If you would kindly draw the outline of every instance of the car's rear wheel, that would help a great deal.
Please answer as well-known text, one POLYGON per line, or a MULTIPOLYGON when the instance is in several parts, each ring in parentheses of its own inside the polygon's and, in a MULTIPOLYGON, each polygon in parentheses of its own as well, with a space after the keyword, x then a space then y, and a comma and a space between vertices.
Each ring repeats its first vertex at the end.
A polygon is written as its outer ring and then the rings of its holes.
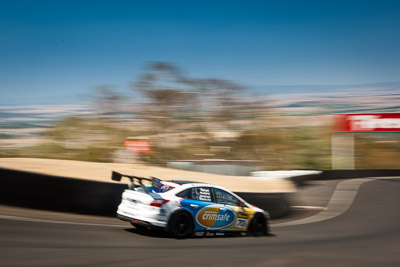
POLYGON ((194 231, 193 222, 191 216, 185 212, 179 212, 171 217, 168 229, 170 234, 176 238, 180 239, 190 237, 193 235, 193 229, 194 231))
POLYGON ((265 218, 262 214, 256 213, 251 223, 249 229, 249 234, 253 235, 254 236, 260 236, 267 235, 268 231, 268 227, 267 222, 265 218))

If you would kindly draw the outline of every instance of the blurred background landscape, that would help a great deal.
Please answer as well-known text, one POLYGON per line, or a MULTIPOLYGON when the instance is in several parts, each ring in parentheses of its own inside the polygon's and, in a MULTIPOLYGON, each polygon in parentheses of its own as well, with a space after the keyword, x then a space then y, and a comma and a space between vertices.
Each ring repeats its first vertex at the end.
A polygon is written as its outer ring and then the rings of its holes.
MULTIPOLYGON (((0 43, 2 63, 0 67, 0 157, 27 157, 68 159, 103 162, 146 162, 150 164, 164 166, 171 161, 213 159, 256 161, 262 170, 315 169, 331 169, 331 146, 333 115, 343 113, 400 112, 400 85, 398 73, 400 65, 399 4, 395 1, 267 1, 246 3, 239 1, 204 2, 124 1, 81 1, 23 1, 11 2, 3 1, 0 6, 0 27, 4 33, 0 43), (128 140, 145 142, 151 145, 151 152, 139 154, 126 146, 128 140)), ((399 168, 400 136, 395 133, 356 134, 355 139, 355 168, 399 168)))
MULTIPOLYGON (((26 105, 4 106, 0 107, 0 157, 28 157, 66 159, 102 162, 145 162, 155 165, 165 166, 169 161, 213 159, 259 161, 260 169, 267 170, 310 169, 331 169, 331 137, 333 130, 333 114, 365 112, 394 112, 399 110, 400 96, 399 83, 375 84, 336 88, 303 88, 292 93, 293 87, 281 88, 267 95, 268 89, 253 88, 224 79, 188 77, 177 64, 166 62, 149 62, 143 71, 131 85, 131 90, 121 93, 108 86, 100 86, 93 90, 85 105, 26 105), (146 140, 151 146, 151 153, 144 155, 134 153, 124 145, 126 140, 146 140)), ((398 159, 400 155, 400 136, 395 133, 357 133, 355 137, 356 168, 399 168, 398 159)))

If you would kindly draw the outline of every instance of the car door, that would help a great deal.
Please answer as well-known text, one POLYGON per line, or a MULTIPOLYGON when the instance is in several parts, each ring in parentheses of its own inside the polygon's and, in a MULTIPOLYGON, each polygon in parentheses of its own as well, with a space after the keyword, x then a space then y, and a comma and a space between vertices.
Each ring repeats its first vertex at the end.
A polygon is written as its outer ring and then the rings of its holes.
POLYGON ((209 186, 196 186, 181 192, 178 196, 183 198, 180 204, 183 208, 187 210, 191 213, 194 220, 195 226, 195 231, 198 231, 210 229, 212 226, 212 219, 211 214, 217 213, 217 210, 215 208, 215 201, 214 196, 212 190, 209 186))
POLYGON ((227 226, 225 230, 232 230, 243 231, 247 230, 251 216, 254 212, 244 206, 242 201, 232 194, 222 189, 218 188, 213 188, 215 198, 215 202, 220 205, 225 206, 223 207, 233 211, 235 215, 235 219, 232 224, 227 226))

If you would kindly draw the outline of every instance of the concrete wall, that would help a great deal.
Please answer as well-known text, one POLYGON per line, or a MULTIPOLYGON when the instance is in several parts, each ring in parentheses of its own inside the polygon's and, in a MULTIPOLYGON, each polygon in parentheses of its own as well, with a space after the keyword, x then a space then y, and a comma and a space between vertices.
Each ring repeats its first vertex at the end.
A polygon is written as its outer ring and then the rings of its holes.
POLYGON ((31 208, 69 212, 93 215, 110 216, 114 216, 121 199, 121 195, 126 186, 125 184, 121 184, 101 182, 76 179, 65 177, 59 177, 34 173, 3 169, 0 168, 0 203, 2 204, 26 207, 31 208))
MULTIPOLYGON (((34 173, 4 169, 0 168, 0 203, 2 204, 48 210, 114 217, 121 200, 122 192, 127 188, 127 184, 122 184, 93 181, 63 177, 59 177, 34 173)), ((269 211, 273 218, 279 217, 285 215, 288 211, 288 206, 284 194, 242 193, 237 193, 250 203, 256 205, 265 210, 269 211)))
MULTIPOLYGON (((126 184, 121 184, 93 181, 77 179, 65 177, 59 177, 34 173, 4 169, 0 168, 0 203, 8 205, 21 206, 31 208, 69 212, 93 215, 109 216, 114 217, 121 198, 122 192, 127 188, 126 184)), ((277 218, 286 215, 289 211, 289 194, 279 193, 243 193, 236 193, 250 203, 270 212, 272 218, 277 218)), ((400 170, 336 170, 332 171, 324 171, 320 174, 291 177, 296 183, 301 184, 309 180, 336 179, 369 177, 396 176, 400 176, 400 170)))

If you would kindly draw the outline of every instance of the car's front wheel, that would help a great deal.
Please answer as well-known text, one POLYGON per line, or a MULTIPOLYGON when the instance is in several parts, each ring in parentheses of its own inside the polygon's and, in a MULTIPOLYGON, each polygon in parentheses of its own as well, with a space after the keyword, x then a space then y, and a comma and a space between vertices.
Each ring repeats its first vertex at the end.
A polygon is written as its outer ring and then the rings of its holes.
POLYGON ((263 215, 258 213, 256 213, 249 227, 249 234, 253 235, 254 236, 260 236, 267 235, 268 231, 268 226, 267 221, 263 215))
POLYGON ((168 229, 170 234, 176 238, 180 239, 190 237, 193 235, 194 228, 192 219, 190 215, 185 212, 180 212, 178 213, 173 215, 170 220, 168 229))

